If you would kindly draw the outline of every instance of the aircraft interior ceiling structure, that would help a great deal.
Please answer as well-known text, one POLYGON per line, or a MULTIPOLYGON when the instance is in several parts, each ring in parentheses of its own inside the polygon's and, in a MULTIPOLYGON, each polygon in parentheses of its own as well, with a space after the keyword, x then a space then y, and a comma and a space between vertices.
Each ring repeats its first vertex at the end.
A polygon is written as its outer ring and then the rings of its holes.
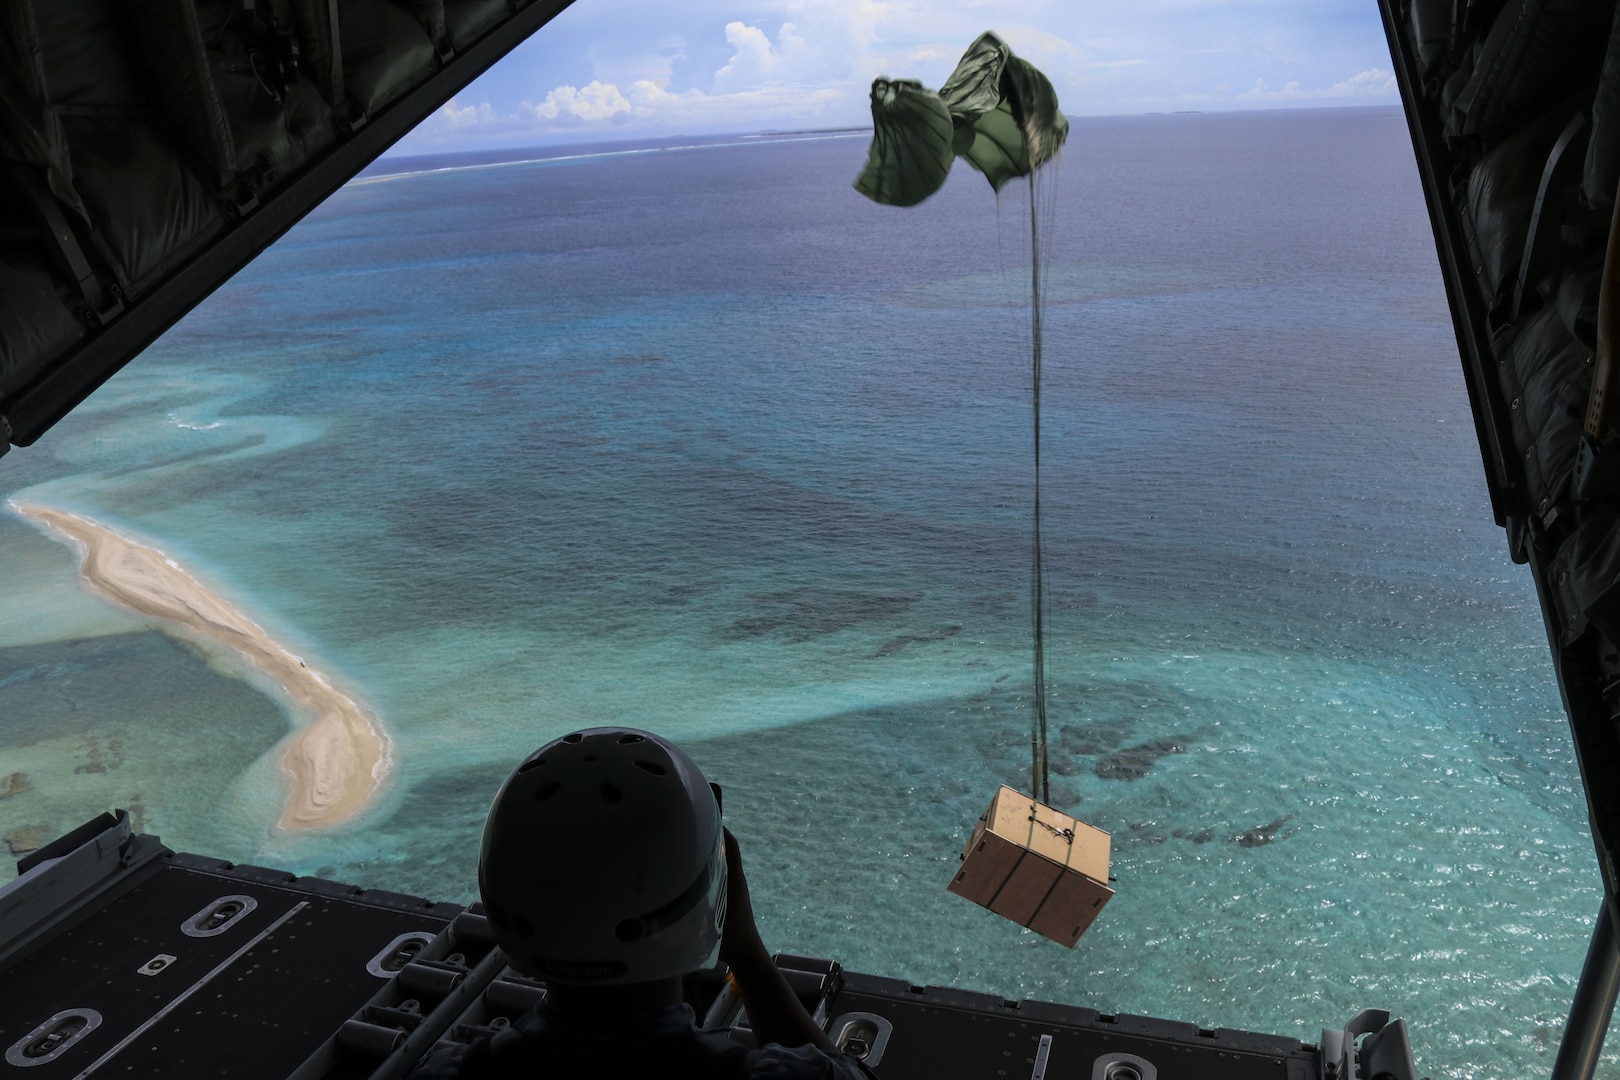
POLYGON ((29 444, 220 284, 471 80, 569 5, 570 0, 10 0, 0 11, 0 327, 0 451, 29 444))

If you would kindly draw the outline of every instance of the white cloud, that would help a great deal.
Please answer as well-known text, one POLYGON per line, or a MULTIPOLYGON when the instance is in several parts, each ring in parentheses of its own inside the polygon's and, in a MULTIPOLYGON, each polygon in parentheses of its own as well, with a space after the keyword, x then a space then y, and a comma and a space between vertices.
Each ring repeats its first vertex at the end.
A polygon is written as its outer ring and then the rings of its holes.
POLYGON ((1235 96, 1238 101, 1268 101, 1293 100, 1306 96, 1298 81, 1291 81, 1279 89, 1272 89, 1263 78, 1257 80, 1252 88, 1235 96))
POLYGON ((1006 26, 999 29, 999 34, 1020 55, 1039 65, 1056 63, 1068 58, 1077 58, 1085 55, 1082 49, 1059 35, 1044 28, 1029 26, 1006 26))
POLYGON ((554 88, 540 104, 523 101, 517 110, 520 117, 538 121, 554 121, 560 119, 568 123, 608 121, 631 111, 631 104, 615 85, 594 80, 582 89, 571 86, 554 88))
POLYGON ((1273 89, 1262 79, 1258 79, 1252 88, 1237 95, 1235 100, 1247 102, 1285 102, 1324 99, 1367 99, 1394 98, 1399 94, 1395 77, 1391 72, 1376 68, 1364 71, 1324 89, 1306 91, 1297 80, 1290 81, 1279 89, 1273 89))
POLYGON ((486 102, 476 106, 460 106, 453 96, 439 111, 438 116, 442 118, 442 125, 451 130, 472 128, 491 122, 495 119, 495 114, 490 104, 486 102))
MULTIPOLYGON (((417 130, 416 142, 471 136, 534 136, 610 127, 617 131, 648 129, 694 131, 751 125, 766 127, 859 124, 867 117, 868 62, 856 56, 829 71, 827 43, 861 36, 856 25, 863 10, 883 5, 830 3, 825 0, 794 0, 791 6, 807 15, 819 42, 815 43, 793 22, 782 22, 773 40, 760 26, 732 20, 724 30, 731 57, 713 75, 712 89, 668 90, 668 78, 594 79, 585 86, 555 86, 541 100, 525 99, 508 113, 487 102, 467 106, 454 99, 417 130)), ((949 52, 952 64, 960 49, 949 52)))
POLYGON ((724 130, 739 126, 780 127, 786 122, 815 126, 847 123, 844 94, 834 89, 770 86, 713 94, 696 90, 674 93, 650 80, 641 80, 624 87, 595 81, 583 88, 565 86, 552 90, 541 103, 522 102, 513 113, 499 115, 489 103, 462 107, 453 100, 417 130, 422 142, 432 143, 434 136, 540 136, 594 129, 683 131, 724 130))
POLYGON ((1375 68, 1362 72, 1328 88, 1321 96, 1332 98, 1352 97, 1357 98, 1393 98, 1398 96, 1398 85, 1393 72, 1375 68))
POLYGON ((954 63, 958 58, 960 50, 950 46, 931 44, 917 47, 910 50, 904 54, 902 63, 913 66, 924 63, 939 62, 947 62, 954 63))
POLYGON ((796 62, 802 59, 806 51, 804 39, 791 23, 782 23, 775 46, 761 29, 734 20, 725 27, 726 40, 735 50, 727 64, 716 72, 714 81, 717 88, 747 88, 779 83, 790 77, 796 62))
MULTIPOLYGON (((407 140, 413 147, 507 145, 591 135, 626 136, 862 125, 869 122, 868 89, 874 76, 913 78, 938 87, 977 34, 991 28, 1050 76, 1067 111, 1076 115, 1142 112, 1151 109, 1340 105, 1388 101, 1396 98, 1395 77, 1382 66, 1376 18, 1352 23, 1292 14, 1296 0, 1259 0, 1266 17, 1221 15, 1221 0, 1135 0, 1126 7, 1094 9, 1082 20, 1071 0, 1023 0, 1012 23, 1005 0, 755 0, 746 18, 728 18, 707 2, 692 5, 690 19, 662 16, 643 38, 634 29, 643 0, 608 0, 618 11, 577 4, 568 12, 586 27, 563 62, 534 61, 468 87, 407 140), (1368 44, 1325 29, 1366 23, 1368 44), (547 77, 560 64, 573 64, 569 78, 547 77), (1327 72, 1359 72, 1336 82, 1327 72)), ((1349 8, 1356 0, 1320 0, 1327 8, 1349 8)))

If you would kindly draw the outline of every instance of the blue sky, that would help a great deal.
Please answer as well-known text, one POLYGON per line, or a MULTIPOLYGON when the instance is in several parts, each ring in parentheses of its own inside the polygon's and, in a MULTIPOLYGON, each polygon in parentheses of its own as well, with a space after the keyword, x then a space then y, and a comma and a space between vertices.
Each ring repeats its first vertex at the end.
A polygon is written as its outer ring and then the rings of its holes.
POLYGON ((1125 115, 1151 112, 1393 103, 1398 100, 1375 0, 907 0, 577 0, 572 6, 435 114, 396 148, 406 153, 692 134, 854 126, 869 124, 868 87, 875 76, 910 77, 937 88, 966 47, 982 30, 993 30, 1051 77, 1064 110, 1072 115, 1125 115))

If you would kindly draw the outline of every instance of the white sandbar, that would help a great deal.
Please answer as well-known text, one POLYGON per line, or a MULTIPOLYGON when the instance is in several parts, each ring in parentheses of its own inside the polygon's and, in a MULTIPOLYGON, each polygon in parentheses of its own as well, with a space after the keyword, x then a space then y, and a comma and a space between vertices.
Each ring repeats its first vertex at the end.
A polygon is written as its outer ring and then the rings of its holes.
POLYGON ((323 828, 341 822, 363 809, 374 795, 389 764, 388 742, 379 723, 365 708, 333 687, 324 677, 267 635, 258 625, 197 580, 164 553, 135 541, 91 519, 58 509, 12 501, 10 506, 82 552, 81 572, 92 591, 139 614, 178 626, 191 634, 228 647, 279 685, 296 716, 310 718, 293 736, 280 762, 293 782, 279 825, 289 829, 323 828))

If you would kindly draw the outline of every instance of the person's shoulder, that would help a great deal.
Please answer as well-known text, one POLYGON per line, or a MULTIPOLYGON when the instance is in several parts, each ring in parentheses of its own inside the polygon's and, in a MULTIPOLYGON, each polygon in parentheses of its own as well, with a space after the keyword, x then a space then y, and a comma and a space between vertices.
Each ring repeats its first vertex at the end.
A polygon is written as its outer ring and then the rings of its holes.
POLYGON ((749 1055, 747 1080, 876 1080, 875 1074, 859 1059, 841 1051, 826 1052, 814 1046, 807 1045, 791 1048, 770 1044, 749 1055))

